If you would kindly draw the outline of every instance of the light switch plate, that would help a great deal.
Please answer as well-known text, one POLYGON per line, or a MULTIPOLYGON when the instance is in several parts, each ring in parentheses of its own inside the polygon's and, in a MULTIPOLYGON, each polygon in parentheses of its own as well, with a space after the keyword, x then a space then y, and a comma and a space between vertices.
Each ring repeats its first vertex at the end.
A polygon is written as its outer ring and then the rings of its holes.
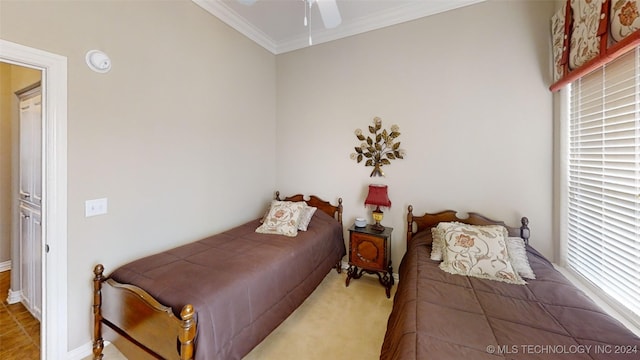
POLYGON ((89 217, 108 213, 107 212, 108 206, 107 198, 97 199, 89 200, 85 201, 85 217, 89 217))

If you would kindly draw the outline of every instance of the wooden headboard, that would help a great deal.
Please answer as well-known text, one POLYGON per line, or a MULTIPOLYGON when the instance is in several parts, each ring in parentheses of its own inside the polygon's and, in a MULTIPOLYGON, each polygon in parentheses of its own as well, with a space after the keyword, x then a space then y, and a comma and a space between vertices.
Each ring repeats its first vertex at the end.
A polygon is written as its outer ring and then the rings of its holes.
POLYGON ((527 217, 521 217, 521 227, 512 227, 507 225, 502 221, 493 220, 477 213, 469 213, 467 218, 462 219, 457 216, 457 212, 452 210, 447 210, 437 213, 432 214, 426 213, 421 216, 413 216, 413 206, 409 204, 407 219, 407 242, 411 240, 412 236, 417 232, 427 230, 435 226, 440 222, 459 222, 474 225, 501 225, 506 227, 510 236, 518 236, 522 238, 527 245, 530 235, 530 230, 528 226, 529 221, 527 217))
POLYGON ((299 194, 284 198, 285 199, 280 199, 280 192, 276 191, 275 199, 283 201, 291 201, 295 202, 304 201, 310 206, 315 207, 321 210, 329 215, 333 217, 342 225, 342 212, 343 214, 342 198, 338 198, 338 204, 336 207, 329 202, 325 201, 314 195, 310 195, 309 199, 305 199, 303 195, 299 194))

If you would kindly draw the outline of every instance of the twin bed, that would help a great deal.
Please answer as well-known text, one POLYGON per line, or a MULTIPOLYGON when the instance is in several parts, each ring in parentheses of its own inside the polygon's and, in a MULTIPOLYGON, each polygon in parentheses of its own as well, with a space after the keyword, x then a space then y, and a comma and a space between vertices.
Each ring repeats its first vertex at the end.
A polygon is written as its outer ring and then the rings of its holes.
POLYGON ((518 285, 475 277, 455 275, 442 271, 438 262, 430 259, 433 237, 431 229, 441 222, 458 222, 483 226, 497 224, 505 226, 503 222, 491 220, 479 214, 469 214, 469 218, 459 219, 453 210, 415 217, 410 205, 407 217, 407 251, 398 270, 400 279, 394 299, 393 309, 389 319, 380 358, 397 360, 416 359, 581 359, 640 359, 640 339, 601 309, 554 268, 550 262, 528 244, 529 231, 527 218, 523 218, 521 227, 506 227, 510 237, 522 237, 526 245, 526 254, 536 280, 526 279, 527 285, 518 285))
MULTIPOLYGON (((399 268, 399 282, 380 355, 380 359, 549 359, 640 359, 640 339, 603 311, 555 269, 549 261, 528 245, 529 233, 528 220, 523 217, 521 227, 510 227, 475 213, 462 220, 452 211, 415 217, 411 205, 407 217, 407 250, 399 268), (528 259, 536 278, 525 285, 517 285, 469 276, 452 275, 440 269, 438 262, 430 259, 433 238, 431 229, 441 222, 460 222, 473 225, 503 225, 511 236, 524 239, 528 259)), ((102 264, 94 268, 94 359, 101 359, 104 342, 103 330, 109 330, 118 348, 132 359, 155 358, 189 360, 241 359, 294 311, 315 289, 332 267, 341 270, 341 260, 345 253, 342 220, 342 200, 335 206, 313 195, 307 200, 300 194, 283 200, 294 202, 304 201, 318 210, 312 218, 307 231, 298 233, 296 238, 255 233, 261 222, 257 219, 222 233, 124 265, 105 278, 102 264)))
POLYGON ((189 360, 240 359, 259 343, 297 308, 314 290, 332 268, 341 269, 341 260, 345 253, 342 225, 342 200, 335 206, 313 195, 307 200, 300 194, 283 200, 293 202, 305 201, 308 206, 317 208, 306 230, 298 233, 296 237, 256 233, 261 221, 257 219, 216 235, 126 264, 105 277, 102 264, 94 268, 94 359, 101 359, 104 345, 103 329, 115 332, 109 336, 120 350, 131 359, 157 358, 189 360))

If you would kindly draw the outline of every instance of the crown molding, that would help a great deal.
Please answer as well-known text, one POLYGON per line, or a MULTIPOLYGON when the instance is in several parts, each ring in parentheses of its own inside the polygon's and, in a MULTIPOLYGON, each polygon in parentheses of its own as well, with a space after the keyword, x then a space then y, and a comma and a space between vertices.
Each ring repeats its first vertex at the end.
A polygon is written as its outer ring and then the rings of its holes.
MULTIPOLYGON (((432 15, 486 1, 486 0, 452 0, 440 2, 418 1, 391 9, 378 12, 351 21, 343 24, 333 29, 325 29, 312 33, 313 44, 315 45, 363 33, 375 30, 432 15)), ((300 49, 308 46, 308 34, 302 34, 283 41, 277 44, 275 54, 280 54, 300 49)))
POLYGON ((196 4, 215 16, 228 25, 266 49, 272 53, 276 54, 277 47, 276 43, 273 39, 253 25, 245 20, 236 12, 221 1, 211 0, 191 0, 196 4))
MULTIPOLYGON (((447 1, 415 1, 386 10, 377 12, 360 18, 349 21, 333 29, 314 30, 312 34, 313 45, 315 45, 359 34, 409 21, 486 1, 487 0, 449 0, 447 1)), ((276 41, 254 26, 246 21, 238 14, 222 2, 215 0, 191 0, 230 26, 271 52, 276 55, 308 47, 308 34, 299 34, 279 42, 276 41)))

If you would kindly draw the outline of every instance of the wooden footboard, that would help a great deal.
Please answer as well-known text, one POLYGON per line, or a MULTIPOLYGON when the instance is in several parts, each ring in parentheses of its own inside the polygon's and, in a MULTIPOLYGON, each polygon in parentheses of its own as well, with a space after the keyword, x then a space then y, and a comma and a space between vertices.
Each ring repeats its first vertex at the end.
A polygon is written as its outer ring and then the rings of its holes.
POLYGON ((116 282, 103 276, 104 268, 101 264, 94 267, 94 302, 93 306, 94 320, 94 339, 93 348, 94 360, 100 360, 103 356, 104 341, 102 331, 103 324, 114 330, 118 334, 142 349, 153 357, 164 359, 187 360, 193 359, 194 351, 194 340, 196 333, 196 322, 194 318, 194 308, 190 305, 185 305, 180 313, 181 319, 174 316, 172 309, 161 304, 145 291, 135 286, 116 282))

